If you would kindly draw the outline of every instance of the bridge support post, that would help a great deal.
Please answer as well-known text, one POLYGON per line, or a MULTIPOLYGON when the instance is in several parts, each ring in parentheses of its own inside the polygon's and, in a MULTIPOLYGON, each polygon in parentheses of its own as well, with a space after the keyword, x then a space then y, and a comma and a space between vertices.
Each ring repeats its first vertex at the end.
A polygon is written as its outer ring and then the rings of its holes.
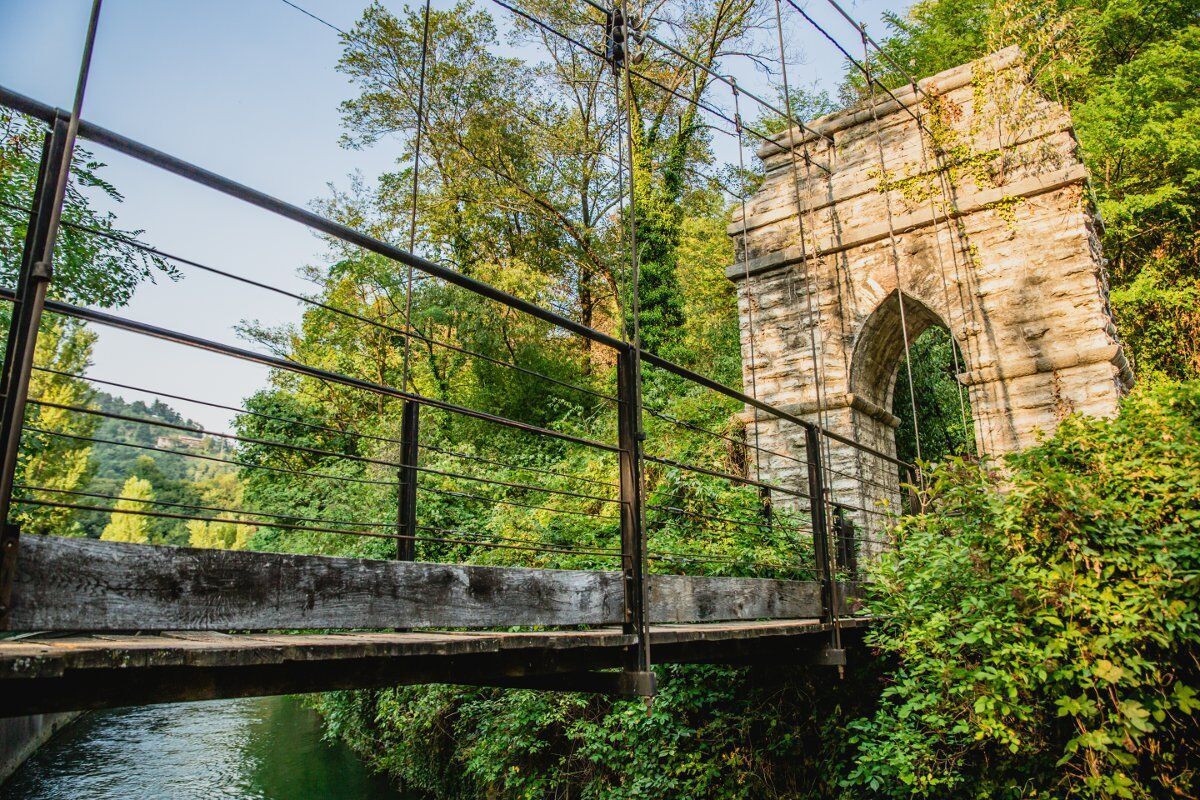
POLYGON ((854 523, 846 513, 846 508, 835 503, 833 527, 836 541, 836 553, 837 565, 845 570, 850 580, 857 580, 857 552, 856 531, 854 523))
POLYGON ((832 553, 823 472, 820 433, 816 425, 805 425, 805 444, 808 484, 814 544, 814 556, 822 589, 823 621, 832 626, 831 637, 831 653, 842 653, 840 630, 838 620, 841 612, 836 572, 831 559, 832 553))
POLYGON ((65 188, 65 173, 69 165, 69 127, 66 118, 56 115, 44 140, 40 167, 34 193, 34 205, 26 234, 3 364, 0 370, 0 390, 3 394, 0 410, 0 629, 8 629, 12 582, 18 552, 19 530, 9 519, 23 424, 39 327, 52 274, 52 261, 57 230, 58 208, 64 200, 59 194, 60 184, 65 188))
POLYGON ((419 404, 411 400, 404 400, 402 413, 399 478, 398 482, 397 533, 401 538, 397 539, 397 560, 415 561, 417 491, 417 468, 419 453, 419 404))
POLYGON ((630 684, 638 695, 649 697, 655 693, 654 674, 651 669, 649 645, 649 626, 646 611, 644 500, 643 496, 642 445, 643 441, 640 355, 636 348, 628 347, 619 351, 617 368, 618 398, 618 438, 620 466, 621 530, 622 567, 625 604, 624 634, 637 636, 637 641, 626 661, 625 671, 632 674, 630 684))

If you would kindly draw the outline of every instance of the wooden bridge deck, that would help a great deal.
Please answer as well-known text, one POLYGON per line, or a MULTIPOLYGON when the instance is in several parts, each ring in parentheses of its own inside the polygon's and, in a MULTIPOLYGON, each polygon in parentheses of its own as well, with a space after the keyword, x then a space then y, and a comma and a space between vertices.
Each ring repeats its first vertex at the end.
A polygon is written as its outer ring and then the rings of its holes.
MULTIPOLYGON (((24 632, 0 641, 0 716, 178 701, 427 683, 444 683, 634 694, 652 694, 652 674, 628 668, 640 639, 624 628, 621 573, 424 563, 154 546, 30 535, 22 537, 7 614, 8 630, 24 632)), ((830 638, 820 582, 653 574, 646 581, 652 663, 688 662, 737 663, 833 660, 844 655, 826 648, 830 638)), ((856 585, 839 584, 839 609, 845 615, 855 606, 856 585)), ((862 619, 842 620, 842 628, 858 627, 862 619)))
MULTIPOLYGON (((594 669, 619 668, 637 637, 622 634, 619 628, 600 629, 522 633, 484 632, 426 632, 302 634, 229 634, 210 632, 167 632, 152 634, 37 635, 0 641, 0 716, 180 701, 374 687, 421 683, 438 683, 620 692, 624 672, 594 673, 594 669)), ((750 621, 652 626, 650 638, 655 663, 689 663, 820 662, 830 625, 810 619, 750 621)), ((842 620, 844 630, 863 626, 865 618, 842 620)))

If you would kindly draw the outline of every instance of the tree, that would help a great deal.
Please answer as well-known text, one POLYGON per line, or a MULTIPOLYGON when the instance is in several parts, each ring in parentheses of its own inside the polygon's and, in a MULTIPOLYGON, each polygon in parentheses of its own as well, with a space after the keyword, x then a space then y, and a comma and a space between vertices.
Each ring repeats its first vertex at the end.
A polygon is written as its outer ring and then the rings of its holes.
MULTIPOLYGON (((252 526, 220 521, 192 519, 185 524, 188 534, 188 546, 200 548, 227 549, 243 549, 256 529, 252 526)), ((240 518, 244 489, 243 483, 235 472, 227 472, 197 484, 205 504, 215 508, 224 509, 216 515, 223 519, 240 518)))
MULTIPOLYGON (((72 162, 71 173, 62 213, 63 222, 56 247, 51 295, 70 302, 107 307, 121 306, 129 300, 138 284, 159 274, 175 280, 179 273, 166 262, 134 246, 143 231, 117 228, 115 212, 94 210, 92 197, 98 196, 117 204, 123 199, 118 190, 100 175, 105 165, 95 160, 88 150, 77 145, 72 162)), ((14 287, 27 229, 40 162, 45 125, 6 108, 0 110, 0 283, 14 287)), ((5 328, 9 312, 7 304, 3 311, 5 328)))
MULTIPOLYGON (((174 279, 177 272, 164 261, 136 247, 141 231, 117 228, 115 212, 94 209, 96 197, 119 204, 122 195, 100 175, 104 166, 82 147, 76 147, 62 213, 63 222, 56 245, 51 296, 75 303, 112 308, 128 301, 139 283, 158 274, 174 279)), ((87 383, 72 376, 86 372, 95 336, 79 321, 48 315, 43 319, 35 352, 35 365, 52 371, 35 371, 30 380, 30 397, 23 440, 17 483, 50 490, 69 491, 83 489, 90 475, 89 444, 82 438, 94 434, 96 418, 40 404, 44 402, 84 407, 93 395, 87 383)), ((42 151, 44 124, 7 109, 0 109, 0 283, 13 288, 22 256, 42 151)), ((76 514, 68 509, 29 505, 17 507, 16 513, 26 531, 48 534, 81 535, 85 532, 76 514)), ((11 304, 0 302, 0 329, 8 331, 11 324, 11 304)))
MULTIPOLYGON (((49 491, 51 499, 60 500, 64 496, 53 492, 78 490, 85 486, 92 472, 91 447, 86 438, 94 434, 97 421, 94 416, 67 411, 60 406, 86 407, 93 393, 87 383, 70 376, 86 371, 95 334, 76 321, 49 317, 42 326, 35 352, 35 363, 55 371, 35 371, 31 377, 26 423, 18 466, 20 482, 39 491, 49 491)), ((31 533, 78 536, 85 533, 73 510, 46 506, 18 506, 16 511, 24 529, 31 533)))
POLYGON ((119 500, 115 503, 110 523, 104 529, 100 538, 105 541, 131 542, 145 544, 150 542, 150 518, 133 512, 147 511, 150 507, 149 503, 155 499, 150 481, 132 475, 124 484, 119 500))

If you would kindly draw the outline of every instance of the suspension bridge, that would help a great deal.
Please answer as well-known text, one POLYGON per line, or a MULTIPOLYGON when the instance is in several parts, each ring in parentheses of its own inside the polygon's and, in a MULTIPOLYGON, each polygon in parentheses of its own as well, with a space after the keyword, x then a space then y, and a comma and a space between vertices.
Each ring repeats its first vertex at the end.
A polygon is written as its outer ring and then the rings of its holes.
MULTIPOLYGON (((620 339, 427 259, 386 242, 82 119, 80 113, 98 10, 96 3, 75 106, 69 113, 0 87, 0 104, 45 124, 39 176, 28 207, 11 206, 29 225, 16 286, 0 290, 13 312, 4 358, 0 434, 0 628, 0 716, 174 701, 437 682, 652 696, 656 662, 845 664, 846 642, 870 622, 860 612, 857 562, 884 548, 891 522, 915 502, 900 487, 920 484, 915 466, 897 458, 889 400, 912 337, 931 324, 946 324, 962 347, 964 385, 971 387, 977 444, 993 454, 1018 446, 1066 406, 1105 414, 1129 381, 1104 299, 1102 263, 1092 241, 1082 173, 1060 108, 1040 98, 1031 113, 1046 124, 1020 131, 1030 156, 1014 172, 1014 189, 952 186, 928 146, 924 100, 976 91, 970 67, 888 90, 871 74, 873 41, 856 25, 865 56, 845 56, 862 71, 871 94, 864 106, 806 124, 794 119, 789 97, 778 110, 708 66, 693 64, 709 78, 778 112, 788 124, 780 134, 751 131, 740 114, 703 106, 743 136, 757 137, 768 176, 755 197, 739 196, 731 229, 740 261, 728 269, 741 301, 745 394, 644 349, 638 336, 620 339), (122 243, 180 266, 321 308, 355 330, 374 329, 404 340, 406 378, 395 386, 52 298, 54 248, 61 227, 83 235, 114 236, 60 218, 76 137, 389 261, 411 278, 415 272, 608 351, 617 368, 611 389, 584 387, 441 339, 410 324, 396 326, 129 239, 122 243), (336 430, 376 449, 338 452, 301 442, 192 428, 29 396, 39 331, 45 317, 67 319, 259 366, 401 407, 396 435, 336 430), (30 432, 214 460, 239 469, 285 471, 303 480, 364 483, 396 492, 393 519, 352 519, 147 501, 114 506, 125 498, 31 484, 21 471, 23 435, 30 432), (21 532, 20 511, 34 508, 97 511, 391 542, 395 557, 382 559, 158 546, 21 532), (419 393, 406 376, 412 340, 595 397, 614 421, 615 440, 545 426, 419 393), (360 464, 365 477, 352 478, 244 459, 30 428, 25 413, 32 406, 141 424, 266 450, 360 464), (1038 277, 1039 290, 1071 298, 1067 308, 1029 314, 1027 292, 979 288, 997 268, 975 244, 1001 238, 995 252, 1037 251, 1046 231, 995 230, 996 200, 1008 197, 1054 199, 1049 218, 1062 256, 1038 277), (611 472, 576 474, 432 444, 420 432, 452 418, 605 460, 611 472), (424 513, 423 497, 566 515, 612 533, 603 543, 450 527, 424 513), (644 402, 643 381, 653 371, 741 406, 749 429, 745 441, 676 417, 644 402), (652 523, 675 517, 754 539, 787 543, 790 560, 784 565, 657 548, 652 523), (744 470, 668 458, 643 421, 647 416, 665 426, 722 439, 751 453, 744 470), (646 478, 650 470, 740 487, 761 497, 755 511, 699 509, 646 478), (572 556, 586 567, 554 569, 468 562, 478 552, 572 556), (915 209, 901 186, 883 185, 901 170, 939 184, 915 209), (1029 403, 1004 402, 1004 389, 1032 380, 1053 383, 1052 398, 1025 389, 1029 403)), ((573 42, 611 65, 623 81, 656 82, 636 70, 619 45, 633 41, 626 9, 597 7, 606 14, 605 47, 573 42)), ((318 424, 76 374, 94 386, 143 391, 273 420, 295 431, 322 429, 318 424)), ((1010 53, 986 62, 995 77, 1015 74, 1017 60, 1010 53)), ((555 35, 559 31, 526 11, 500 4, 555 35)), ((787 80, 782 22, 776 5, 781 63, 787 80)), ((647 33, 646 39, 685 59, 673 46, 647 33)))

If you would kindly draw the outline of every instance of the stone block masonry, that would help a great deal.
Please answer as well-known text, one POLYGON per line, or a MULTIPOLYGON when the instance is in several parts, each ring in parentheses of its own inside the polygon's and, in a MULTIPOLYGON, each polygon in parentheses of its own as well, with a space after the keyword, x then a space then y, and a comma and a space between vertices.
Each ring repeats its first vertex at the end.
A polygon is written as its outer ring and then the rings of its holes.
MULTIPOLYGON (((1096 217, 1069 116, 1063 107, 1041 95, 1029 79, 1019 51, 1011 48, 920 81, 895 93, 810 123, 816 134, 784 130, 757 151, 766 171, 761 187, 729 224, 739 258, 726 272, 738 287, 745 386, 753 369, 759 398, 893 455, 897 420, 891 413, 894 389, 902 371, 905 346, 934 324, 950 330, 965 359, 958 377, 970 398, 977 451, 994 457, 1030 446, 1070 414, 1111 415, 1134 380, 1110 313, 1096 217), (828 167, 829 172, 806 166, 804 158, 828 167), (810 341, 815 331, 816 364, 810 341)), ((885 462, 836 443, 829 451, 833 500, 849 505, 858 527, 871 540, 899 503, 899 471, 885 462)), ((759 456, 764 479, 803 486, 803 434, 790 425, 746 412, 763 448, 788 457, 759 456)))

